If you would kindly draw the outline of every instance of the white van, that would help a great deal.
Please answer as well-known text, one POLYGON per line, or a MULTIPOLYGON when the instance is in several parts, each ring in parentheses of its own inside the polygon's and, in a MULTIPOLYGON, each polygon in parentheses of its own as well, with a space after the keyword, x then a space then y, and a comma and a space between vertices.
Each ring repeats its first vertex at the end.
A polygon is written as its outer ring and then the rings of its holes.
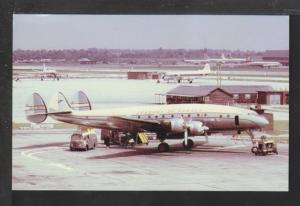
POLYGON ((97 144, 97 137, 95 133, 94 132, 90 132, 74 131, 70 138, 70 149, 71 151, 78 150, 83 150, 87 151, 87 150, 96 148, 97 144))

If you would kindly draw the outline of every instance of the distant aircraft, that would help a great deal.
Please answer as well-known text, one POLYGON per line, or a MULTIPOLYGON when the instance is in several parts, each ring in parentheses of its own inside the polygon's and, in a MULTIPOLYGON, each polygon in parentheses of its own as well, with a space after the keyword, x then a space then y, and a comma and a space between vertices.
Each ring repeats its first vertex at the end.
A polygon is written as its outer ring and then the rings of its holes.
POLYGON ((231 64, 235 64, 244 62, 248 61, 248 58, 226 58, 224 54, 223 55, 222 53, 221 58, 209 58, 207 55, 205 59, 199 59, 185 60, 183 61, 190 63, 202 64, 207 63, 214 63, 231 64))
POLYGON ((169 145, 164 141, 167 139, 183 139, 183 146, 189 149, 193 147, 194 141, 188 137, 203 135, 207 136, 208 134, 225 131, 236 131, 239 133, 244 130, 250 135, 253 145, 255 144, 253 130, 260 129, 270 123, 265 118, 254 111, 230 106, 207 104, 179 104, 159 105, 139 106, 124 108, 105 109, 93 110, 89 100, 83 91, 79 91, 75 96, 76 98, 69 103, 65 97, 61 92, 57 93, 52 99, 48 109, 41 96, 37 93, 33 93, 25 106, 26 119, 34 123, 40 123, 46 120, 47 115, 58 121, 91 128, 98 128, 130 134, 133 139, 137 140, 137 133, 146 131, 156 133, 158 138, 161 142, 158 147, 159 152, 164 152, 169 151, 169 145))
MULTIPOLYGON (((168 81, 172 80, 170 81, 175 81, 179 83, 184 80, 189 81, 187 82, 192 83, 194 79, 199 78, 199 76, 205 76, 212 73, 211 69, 210 71, 210 66, 207 62, 204 67, 203 69, 200 69, 196 71, 185 71, 171 72, 167 72, 162 75, 162 80, 170 82, 168 81)), ((156 81, 159 83, 160 83, 160 80, 156 81)))
POLYGON ((43 65, 43 69, 42 71, 38 70, 34 70, 37 71, 38 71, 38 73, 42 81, 46 78, 51 78, 55 80, 55 79, 58 80, 60 79, 60 77, 57 72, 56 70, 52 69, 47 69, 44 63, 43 65))
POLYGON ((279 67, 283 65, 279 62, 267 61, 250 61, 246 62, 240 65, 243 66, 251 66, 264 68, 279 67))

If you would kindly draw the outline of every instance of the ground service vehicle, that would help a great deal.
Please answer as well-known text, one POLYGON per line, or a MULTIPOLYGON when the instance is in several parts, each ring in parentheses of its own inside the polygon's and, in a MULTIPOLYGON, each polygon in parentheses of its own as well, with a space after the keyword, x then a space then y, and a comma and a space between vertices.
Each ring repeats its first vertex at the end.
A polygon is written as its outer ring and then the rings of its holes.
POLYGON ((275 144, 273 140, 266 140, 266 138, 264 137, 262 137, 261 140, 258 141, 256 146, 253 146, 251 150, 255 155, 267 155, 269 153, 274 153, 278 154, 276 142, 275 144))
POLYGON ((86 151, 90 149, 94 149, 96 147, 97 143, 97 137, 95 133, 93 132, 87 132, 79 131, 75 131, 71 136, 70 145, 70 149, 71 151, 76 150, 84 150, 86 151))

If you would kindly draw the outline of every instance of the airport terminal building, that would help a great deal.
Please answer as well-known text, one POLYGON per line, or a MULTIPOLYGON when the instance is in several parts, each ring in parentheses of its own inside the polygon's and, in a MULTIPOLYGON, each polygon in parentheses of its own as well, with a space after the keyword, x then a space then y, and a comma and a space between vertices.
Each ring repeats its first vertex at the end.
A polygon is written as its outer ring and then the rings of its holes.
POLYGON ((236 103, 241 104, 251 104, 255 103, 262 104, 288 104, 288 91, 275 91, 272 87, 263 85, 254 85, 256 86, 248 85, 225 85, 220 88, 213 85, 189 86, 185 86, 181 85, 171 90, 165 94, 166 98, 166 103, 169 104, 192 103, 214 104, 231 105, 236 103))

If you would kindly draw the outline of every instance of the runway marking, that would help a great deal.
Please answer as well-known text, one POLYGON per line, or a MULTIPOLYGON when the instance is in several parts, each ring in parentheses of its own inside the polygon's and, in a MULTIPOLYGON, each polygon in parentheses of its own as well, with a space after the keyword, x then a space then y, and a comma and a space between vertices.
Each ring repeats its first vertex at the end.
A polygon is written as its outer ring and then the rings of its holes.
MULTIPOLYGON (((44 159, 34 156, 34 155, 47 152, 50 148, 47 149, 45 148, 41 149, 33 149, 21 152, 21 155, 33 160, 40 161, 45 161, 44 159)), ((60 163, 53 162, 49 161, 50 162, 46 165, 53 166, 66 170, 74 170, 74 168, 69 167, 60 163)), ((58 150, 61 148, 57 147, 52 147, 51 150, 58 150)))
POLYGON ((51 163, 47 165, 54 166, 55 166, 62 169, 69 170, 75 170, 72 168, 67 166, 60 163, 51 163))

